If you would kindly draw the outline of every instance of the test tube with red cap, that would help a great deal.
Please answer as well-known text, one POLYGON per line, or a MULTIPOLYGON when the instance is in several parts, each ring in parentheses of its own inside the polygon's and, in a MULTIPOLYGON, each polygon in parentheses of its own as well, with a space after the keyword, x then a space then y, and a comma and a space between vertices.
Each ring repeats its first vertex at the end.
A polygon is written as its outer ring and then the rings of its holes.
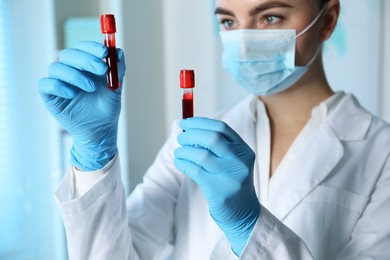
POLYGON ((194 71, 192 70, 181 70, 180 73, 180 86, 182 90, 182 115, 183 119, 192 117, 194 116, 193 99, 193 89, 195 86, 195 78, 194 71))
POLYGON ((106 59, 106 62, 108 66, 107 79, 108 84, 108 88, 114 91, 118 89, 120 85, 118 73, 118 61, 116 47, 116 41, 115 37, 116 29, 115 18, 113 14, 103 14, 100 18, 101 30, 104 35, 104 44, 108 49, 108 55, 106 59))

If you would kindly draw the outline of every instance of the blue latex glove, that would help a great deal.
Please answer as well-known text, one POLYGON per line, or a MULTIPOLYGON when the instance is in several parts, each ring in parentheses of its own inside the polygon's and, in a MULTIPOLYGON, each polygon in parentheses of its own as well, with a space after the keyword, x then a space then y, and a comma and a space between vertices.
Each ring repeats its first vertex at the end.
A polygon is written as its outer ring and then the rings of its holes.
POLYGON ((183 146, 175 150, 175 164, 178 169, 192 178, 201 188, 207 200, 210 213, 212 217, 228 239, 233 250, 236 255, 240 256, 254 227, 260 212, 260 205, 254 189, 253 180, 253 170, 255 155, 248 145, 243 141, 239 135, 223 122, 205 118, 188 118, 180 122, 181 129, 186 130, 178 136, 178 143, 183 146))
POLYGON ((121 84, 121 88, 115 92, 108 89, 106 73, 108 69, 107 65, 102 59, 107 56, 108 50, 104 45, 96 42, 81 42, 74 48, 63 50, 60 56, 59 62, 55 62, 50 65, 48 71, 48 78, 44 78, 39 81, 38 88, 44 103, 49 111, 59 123, 73 138, 73 145, 71 151, 71 163, 78 168, 85 171, 91 171, 103 168, 117 153, 117 135, 118 123, 121 106, 121 96, 122 84, 125 71, 124 55, 122 50, 118 49, 118 71, 121 84))

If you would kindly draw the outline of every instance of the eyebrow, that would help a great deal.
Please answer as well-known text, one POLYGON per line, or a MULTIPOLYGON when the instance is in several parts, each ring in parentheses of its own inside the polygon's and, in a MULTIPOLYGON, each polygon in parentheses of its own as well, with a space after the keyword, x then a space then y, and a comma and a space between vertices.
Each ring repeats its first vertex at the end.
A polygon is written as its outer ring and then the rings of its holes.
POLYGON ((235 16, 233 12, 227 9, 219 7, 217 7, 214 13, 216 15, 224 15, 235 16))
POLYGON ((249 15, 252 16, 254 16, 269 9, 276 8, 292 8, 292 6, 284 2, 278 1, 269 1, 255 7, 251 10, 249 11, 249 15))
MULTIPOLYGON (((284 2, 278 1, 270 1, 260 4, 249 11, 249 15, 252 16, 254 16, 269 9, 276 8, 292 8, 292 6, 284 2)), ((215 11, 215 15, 224 15, 235 16, 233 12, 227 9, 219 7, 217 7, 215 11)))

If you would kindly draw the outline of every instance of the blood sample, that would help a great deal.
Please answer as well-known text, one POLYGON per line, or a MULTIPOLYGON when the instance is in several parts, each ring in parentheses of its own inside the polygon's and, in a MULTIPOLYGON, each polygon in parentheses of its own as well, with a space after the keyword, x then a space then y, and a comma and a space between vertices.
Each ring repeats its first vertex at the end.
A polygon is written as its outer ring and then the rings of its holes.
POLYGON ((192 70, 181 70, 180 75, 180 86, 182 90, 182 115, 183 119, 187 118, 192 117, 194 116, 193 99, 193 89, 195 85, 195 78, 194 71, 192 70))
POLYGON ((114 91, 118 89, 120 85, 118 73, 118 61, 116 47, 115 33, 116 33, 115 17, 111 14, 105 14, 100 16, 100 21, 102 34, 104 34, 104 44, 108 49, 108 55, 106 59, 106 62, 108 66, 107 79, 108 84, 108 88, 114 91))

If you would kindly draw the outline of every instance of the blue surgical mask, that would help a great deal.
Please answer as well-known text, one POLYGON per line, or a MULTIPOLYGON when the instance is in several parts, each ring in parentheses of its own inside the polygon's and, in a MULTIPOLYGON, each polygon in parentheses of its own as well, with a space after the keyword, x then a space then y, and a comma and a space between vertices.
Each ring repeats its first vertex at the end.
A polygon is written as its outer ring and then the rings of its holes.
POLYGON ((223 31, 220 34, 224 49, 223 56, 223 64, 225 69, 231 73, 236 82, 253 94, 259 96, 263 96, 272 95, 283 91, 295 84, 300 79, 301 79, 320 52, 321 48, 319 48, 314 56, 306 66, 295 66, 295 59, 296 39, 308 31, 318 20, 324 11, 326 6, 325 6, 309 26, 297 35, 295 29, 278 29, 262 30, 252 29, 223 31))

